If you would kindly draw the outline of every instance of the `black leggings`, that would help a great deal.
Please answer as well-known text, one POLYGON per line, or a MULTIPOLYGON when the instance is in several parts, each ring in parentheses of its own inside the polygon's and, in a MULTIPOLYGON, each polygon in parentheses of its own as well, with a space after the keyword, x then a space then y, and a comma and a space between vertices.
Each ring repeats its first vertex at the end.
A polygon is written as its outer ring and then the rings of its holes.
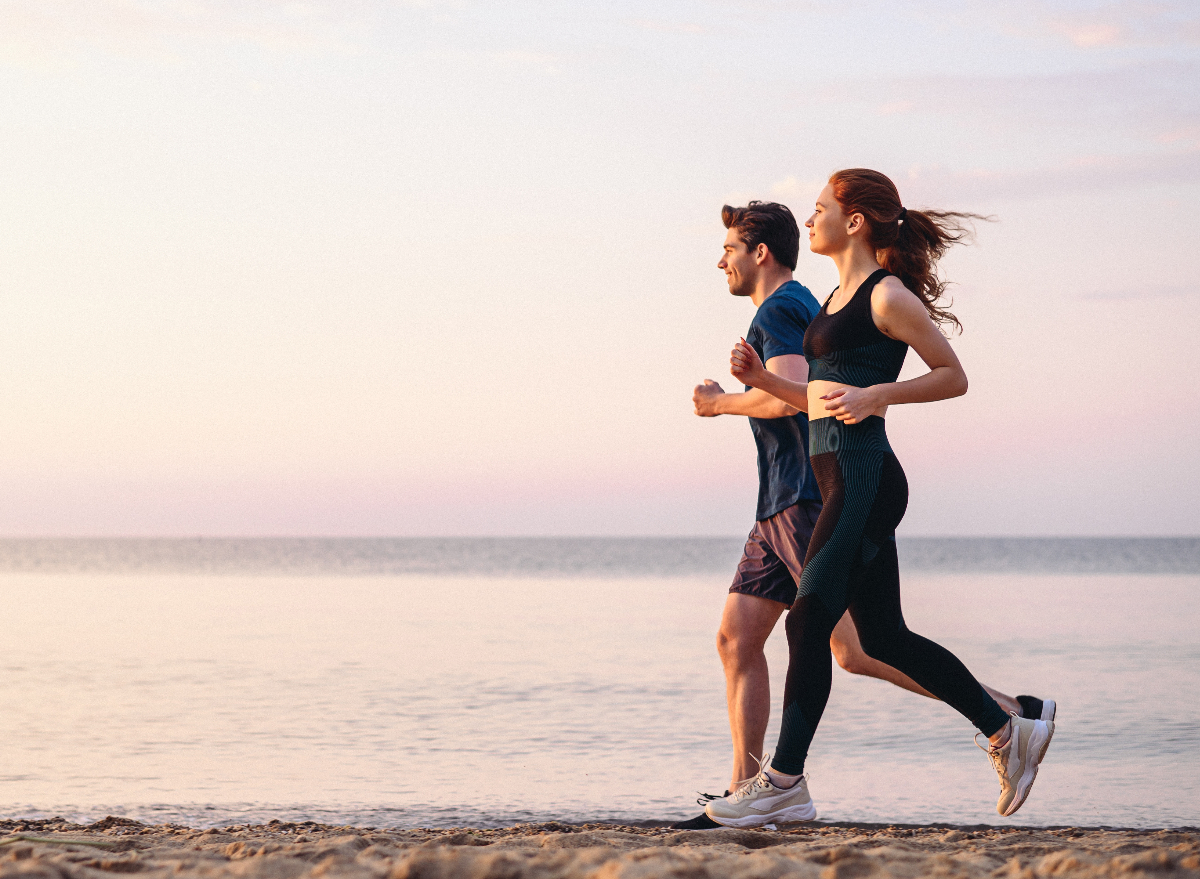
POLYGON ((810 422, 810 459, 824 505, 811 539, 796 600, 785 619, 790 658, 785 687, 782 727, 771 767, 784 774, 799 774, 828 699, 833 674, 829 637, 848 607, 863 648, 869 656, 903 672, 922 687, 967 717, 984 735, 991 736, 1007 722, 1008 716, 952 653, 906 628, 901 608, 895 532, 908 504, 907 479, 888 443, 882 418, 873 416, 850 426, 829 417, 810 422))

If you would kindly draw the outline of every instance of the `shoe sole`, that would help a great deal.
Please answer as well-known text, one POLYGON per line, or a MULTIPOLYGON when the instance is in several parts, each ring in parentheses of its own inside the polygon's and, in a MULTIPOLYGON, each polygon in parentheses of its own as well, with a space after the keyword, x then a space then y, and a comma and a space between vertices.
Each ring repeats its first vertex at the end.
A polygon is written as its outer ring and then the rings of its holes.
POLYGON ((1046 699, 1048 700, 1043 700, 1043 706, 1040 719, 1043 721, 1054 721, 1056 713, 1056 704, 1054 700, 1046 699))
POLYGON ((1026 754, 1032 754, 1035 748, 1040 747, 1036 761, 1032 761, 1025 767, 1017 787, 1017 795, 1007 809, 1002 814, 1005 818, 1013 815, 1021 806, 1027 798, 1037 774, 1040 763, 1043 759, 1054 733, 1054 726, 1053 722, 1040 721, 1046 730, 1044 740, 1040 740, 1039 731, 1035 730, 1032 736, 1026 754))
POLYGON ((786 808, 782 810, 762 815, 749 815, 739 818, 728 818, 720 817, 709 814, 710 819, 724 826, 739 828, 760 827, 766 824, 776 824, 813 821, 817 816, 815 804, 811 802, 786 808))
POLYGON ((668 829, 680 831, 701 832, 707 830, 716 829, 717 825, 705 812, 694 818, 671 824, 668 829), (698 824, 703 819, 709 823, 698 824))

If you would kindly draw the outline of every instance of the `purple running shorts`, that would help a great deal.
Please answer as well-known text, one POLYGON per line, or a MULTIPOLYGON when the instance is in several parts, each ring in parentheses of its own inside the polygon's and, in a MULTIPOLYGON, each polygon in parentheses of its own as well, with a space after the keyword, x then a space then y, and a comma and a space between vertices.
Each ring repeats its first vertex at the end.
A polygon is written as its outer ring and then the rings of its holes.
POLYGON ((796 599, 799 581, 812 532, 822 508, 820 501, 801 501, 764 520, 757 521, 749 535, 731 587, 728 592, 756 596, 791 606, 796 599))

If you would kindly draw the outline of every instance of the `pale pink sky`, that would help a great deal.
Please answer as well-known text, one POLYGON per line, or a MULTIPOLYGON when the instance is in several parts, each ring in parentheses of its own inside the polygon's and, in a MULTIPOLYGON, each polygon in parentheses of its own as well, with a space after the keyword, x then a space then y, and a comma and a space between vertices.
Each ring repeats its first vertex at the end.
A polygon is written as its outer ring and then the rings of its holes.
MULTIPOLYGON (((1200 532, 1200 300, 1192 266, 1200 188, 1200 13, 1188 2, 670 4, 480 4, 465 2, 276 3, 18 0, 0 6, 0 304, 0 534, 740 534, 752 524, 755 487, 754 445, 744 419, 693 417, 690 387, 707 376, 729 387, 727 350, 752 319, 752 304, 730 298, 718 269, 721 204, 773 197, 805 216, 829 171, 864 164, 893 175, 906 202, 995 214, 974 245, 946 258, 965 334, 954 342, 972 382, 965 399, 889 412, 890 435, 913 487, 903 534, 1195 534, 1200 532)), ((804 253, 796 276, 822 299, 837 281, 830 261, 804 253)))

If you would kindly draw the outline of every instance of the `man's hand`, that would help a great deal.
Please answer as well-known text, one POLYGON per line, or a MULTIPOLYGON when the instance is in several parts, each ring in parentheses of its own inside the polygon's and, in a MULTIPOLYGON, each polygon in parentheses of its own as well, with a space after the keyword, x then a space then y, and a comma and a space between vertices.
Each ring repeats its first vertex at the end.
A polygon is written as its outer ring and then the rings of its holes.
MULTIPOLYGON (((763 419, 770 419, 790 416, 807 409, 807 364, 803 356, 798 354, 788 354, 771 357, 761 375, 770 378, 777 377, 787 379, 787 384, 796 384, 798 389, 796 400, 804 406, 778 398, 763 390, 752 388, 744 392, 725 393, 719 384, 709 379, 694 388, 693 399, 696 415, 707 417, 723 414, 737 415, 763 419)), ((750 348, 755 360, 759 356, 750 348)))
POLYGON ((725 393, 719 384, 709 379, 705 379, 704 383, 694 388, 693 399, 696 415, 704 417, 712 417, 721 413, 717 410, 718 399, 725 393))

